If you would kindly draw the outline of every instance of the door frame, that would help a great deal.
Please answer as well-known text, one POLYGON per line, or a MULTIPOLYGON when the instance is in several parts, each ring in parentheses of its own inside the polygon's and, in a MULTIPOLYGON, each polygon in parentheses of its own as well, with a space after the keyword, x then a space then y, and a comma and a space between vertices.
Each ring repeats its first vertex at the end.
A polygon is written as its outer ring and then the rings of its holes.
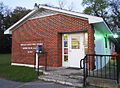
MULTIPOLYGON (((70 40, 70 35, 74 34, 78 35, 79 34, 83 34, 83 35, 87 32, 84 32, 80 33, 66 33, 68 36, 68 61, 65 62, 64 59, 64 54, 65 56, 64 51, 64 34, 62 34, 62 67, 70 67, 69 56, 69 50, 70 50, 69 46, 70 44, 69 43, 71 39, 70 40)), ((83 47, 84 49, 84 55, 85 53, 85 47, 83 47)), ((83 37, 84 39, 84 36, 83 37)))

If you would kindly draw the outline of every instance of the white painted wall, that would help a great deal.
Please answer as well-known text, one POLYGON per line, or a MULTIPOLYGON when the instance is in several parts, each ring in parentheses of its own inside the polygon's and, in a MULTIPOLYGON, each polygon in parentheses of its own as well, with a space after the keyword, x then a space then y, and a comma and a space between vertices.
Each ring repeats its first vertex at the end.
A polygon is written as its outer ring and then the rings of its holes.
POLYGON ((95 53, 98 54, 107 55, 111 55, 111 51, 108 37, 107 40, 107 49, 105 46, 105 38, 104 38, 106 35, 95 29, 94 38, 95 36, 95 42, 94 40, 95 44, 95 53))
MULTIPOLYGON (((112 48, 110 48, 110 45, 108 37, 107 40, 107 49, 105 46, 105 38, 104 38, 106 35, 106 33, 103 33, 96 29, 95 30, 95 34, 94 32, 95 41, 94 39, 95 45, 95 54, 106 55, 111 55, 112 53, 112 48)), ((102 61, 100 64, 100 61, 101 58, 95 60, 96 70, 99 69, 100 69, 101 65, 100 65, 102 63, 102 67, 106 66, 104 65, 108 63, 109 59, 110 58, 106 58, 106 61, 105 62, 105 58, 102 58, 102 61), (97 65, 96 66, 96 64, 97 64, 97 65)))

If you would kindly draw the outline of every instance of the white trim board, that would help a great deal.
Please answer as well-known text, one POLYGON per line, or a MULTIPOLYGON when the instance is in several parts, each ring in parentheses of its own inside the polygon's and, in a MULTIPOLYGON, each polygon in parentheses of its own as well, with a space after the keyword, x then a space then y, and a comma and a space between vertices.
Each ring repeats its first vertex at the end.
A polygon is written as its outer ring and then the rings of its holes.
POLYGON ((42 16, 34 17, 27 20, 29 20, 42 18, 49 16, 56 15, 60 13, 53 13, 55 14, 50 14, 42 16))
MULTIPOLYGON (((27 64, 23 64, 15 63, 11 63, 11 65, 20 66, 31 67, 32 67, 33 69, 34 65, 27 64)), ((44 66, 40 66, 38 67, 42 67, 44 66)))
POLYGON ((87 18, 89 23, 92 23, 90 24, 95 23, 104 22, 103 18, 95 16, 84 14, 76 12, 66 10, 53 7, 42 5, 40 5, 39 8, 42 8, 55 11, 68 14, 77 16, 85 18, 87 18))

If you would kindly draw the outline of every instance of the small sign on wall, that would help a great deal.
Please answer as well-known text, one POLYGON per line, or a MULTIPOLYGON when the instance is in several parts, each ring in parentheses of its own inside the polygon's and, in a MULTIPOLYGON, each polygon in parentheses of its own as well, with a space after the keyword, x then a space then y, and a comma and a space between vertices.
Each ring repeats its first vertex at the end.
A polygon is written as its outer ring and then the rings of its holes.
POLYGON ((43 43, 21 43, 20 46, 23 51, 23 52, 32 53, 34 52, 32 51, 36 49, 36 46, 41 45, 43 45, 43 43))

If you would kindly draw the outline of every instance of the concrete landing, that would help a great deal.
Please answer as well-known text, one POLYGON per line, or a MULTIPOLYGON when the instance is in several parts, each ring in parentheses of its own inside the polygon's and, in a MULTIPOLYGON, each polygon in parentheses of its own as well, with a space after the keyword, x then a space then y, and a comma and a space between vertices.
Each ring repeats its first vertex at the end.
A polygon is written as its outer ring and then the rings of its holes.
POLYGON ((87 79, 87 83, 88 81, 90 85, 97 86, 104 88, 120 88, 120 85, 118 84, 117 84, 116 80, 112 80, 108 79, 98 78, 88 77, 87 79))

